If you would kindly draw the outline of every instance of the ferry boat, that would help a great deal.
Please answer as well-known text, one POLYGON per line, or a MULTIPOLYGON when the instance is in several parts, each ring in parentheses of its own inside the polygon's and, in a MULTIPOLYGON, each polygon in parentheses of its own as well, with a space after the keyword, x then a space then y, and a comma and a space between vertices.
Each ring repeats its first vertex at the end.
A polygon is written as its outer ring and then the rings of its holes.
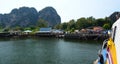
POLYGON ((112 29, 109 39, 105 40, 103 43, 102 48, 99 52, 98 55, 98 59, 92 64, 120 64, 120 19, 119 19, 112 25, 112 29))

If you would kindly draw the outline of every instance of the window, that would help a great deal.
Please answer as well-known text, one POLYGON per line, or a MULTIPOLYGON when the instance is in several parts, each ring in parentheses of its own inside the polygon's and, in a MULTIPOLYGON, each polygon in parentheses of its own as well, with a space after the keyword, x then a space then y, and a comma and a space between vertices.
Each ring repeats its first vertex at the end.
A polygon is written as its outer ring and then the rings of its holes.
POLYGON ((114 43, 116 32, 117 26, 114 27, 113 36, 113 41, 114 43))

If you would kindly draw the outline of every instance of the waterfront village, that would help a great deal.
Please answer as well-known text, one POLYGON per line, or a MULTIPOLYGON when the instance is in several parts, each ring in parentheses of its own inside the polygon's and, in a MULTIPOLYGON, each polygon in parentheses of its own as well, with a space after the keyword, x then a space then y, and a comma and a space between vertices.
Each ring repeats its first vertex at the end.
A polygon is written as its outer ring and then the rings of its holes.
POLYGON ((48 37, 63 38, 78 39, 82 39, 82 40, 86 39, 84 40, 90 39, 94 39, 95 40, 107 38, 109 37, 108 32, 109 34, 110 30, 105 30, 101 27, 99 26, 95 26, 93 27, 89 27, 84 29, 78 30, 74 30, 74 32, 67 31, 61 30, 53 29, 50 27, 45 27, 41 28, 37 31, 33 32, 32 30, 27 30, 23 31, 19 30, 10 30, 6 32, 2 32, 0 33, 0 37, 37 37, 35 36, 40 37, 48 37))

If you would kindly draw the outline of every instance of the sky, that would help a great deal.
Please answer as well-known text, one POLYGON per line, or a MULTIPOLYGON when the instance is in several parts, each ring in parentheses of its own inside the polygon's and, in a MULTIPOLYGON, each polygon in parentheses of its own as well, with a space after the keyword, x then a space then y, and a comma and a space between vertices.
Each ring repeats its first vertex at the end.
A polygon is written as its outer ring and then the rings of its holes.
POLYGON ((120 11, 120 0, 0 0, 0 12, 1 14, 10 13, 12 9, 21 7, 25 6, 28 7, 33 7, 37 9, 37 11, 39 11, 48 6, 51 6, 56 9, 57 13, 61 16, 61 22, 67 22, 72 19, 75 19, 76 20, 82 17, 88 17, 92 16, 96 18, 103 18, 107 16, 108 16, 114 12, 119 11, 120 11))

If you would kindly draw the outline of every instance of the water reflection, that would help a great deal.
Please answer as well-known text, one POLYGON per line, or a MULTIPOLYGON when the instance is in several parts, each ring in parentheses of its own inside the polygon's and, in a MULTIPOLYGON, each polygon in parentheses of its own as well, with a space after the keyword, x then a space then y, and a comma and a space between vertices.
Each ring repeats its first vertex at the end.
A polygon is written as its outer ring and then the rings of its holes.
POLYGON ((98 49, 99 49, 101 45, 99 44, 95 44, 97 43, 92 44, 87 42, 75 41, 60 39, 50 38, 29 38, 24 39, 17 39, 13 40, 15 39, 5 40, 7 39, 3 40, 0 40, 0 64, 92 64, 93 60, 95 60, 97 56, 97 54, 96 54, 98 49))

